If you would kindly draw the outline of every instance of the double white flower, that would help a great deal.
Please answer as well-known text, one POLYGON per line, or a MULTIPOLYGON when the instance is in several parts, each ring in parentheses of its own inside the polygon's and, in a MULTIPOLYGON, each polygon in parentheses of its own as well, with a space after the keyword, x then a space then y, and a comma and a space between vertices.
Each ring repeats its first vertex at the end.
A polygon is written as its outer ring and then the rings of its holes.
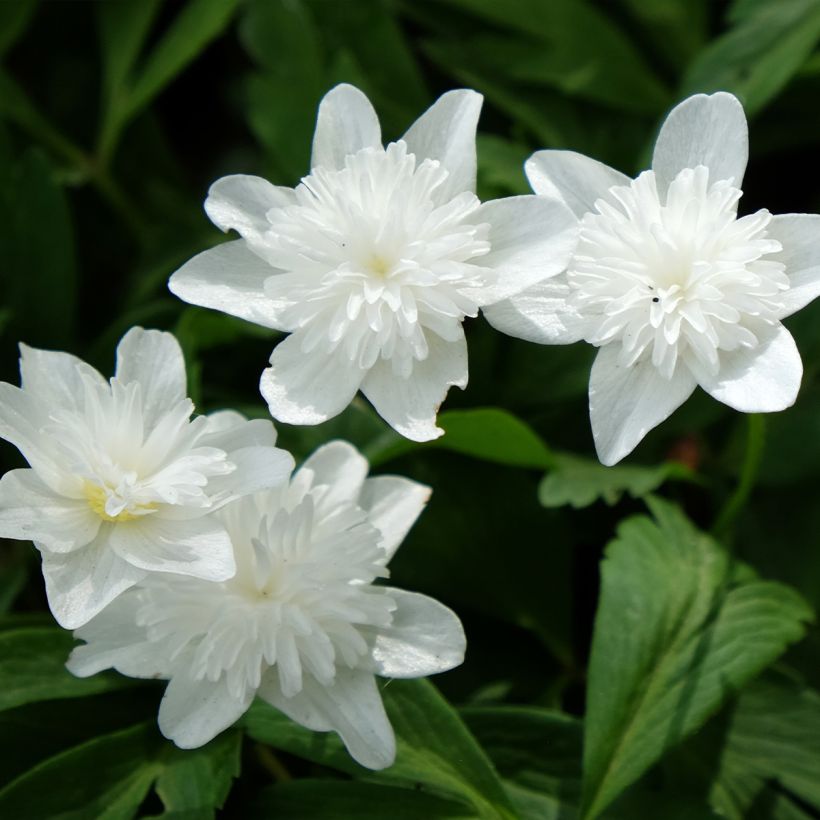
POLYGON ((591 425, 599 458, 611 466, 632 451, 644 436, 680 406, 698 385, 720 401, 742 412, 779 411, 794 403, 802 376, 802 363, 793 338, 780 322, 820 294, 820 216, 800 214, 772 216, 766 209, 738 219, 737 209, 748 153, 747 123, 741 104, 731 94, 695 95, 677 106, 666 119, 655 145, 652 168, 633 180, 599 162, 570 151, 539 151, 525 164, 528 177, 536 193, 565 200, 581 221, 580 242, 565 272, 485 311, 488 319, 498 330, 543 344, 564 344, 583 339, 600 348, 592 369, 589 391, 591 425))
POLYGON ((319 108, 310 173, 294 191, 251 176, 227 176, 213 184, 204 208, 213 222, 223 230, 236 230, 242 238, 199 254, 171 277, 169 288, 185 301, 223 311, 292 334, 277 346, 259 385, 274 418, 293 424, 317 424, 343 411, 360 388, 381 416, 403 436, 420 441, 437 438, 436 413, 450 386, 465 387, 468 378, 467 351, 461 322, 486 307, 564 269, 578 234, 573 213, 559 201, 527 195, 482 203, 475 196, 476 155, 475 138, 482 97, 470 89, 446 92, 400 139, 383 148, 378 117, 366 96, 350 85, 339 85, 325 96, 319 108))
POLYGON ((220 582, 234 575, 236 569, 228 530, 212 513, 231 499, 285 482, 294 463, 290 455, 275 447, 275 430, 269 420, 248 421, 230 410, 190 420, 194 405, 186 397, 186 377, 182 351, 169 333, 134 328, 126 334, 118 346, 116 376, 108 382, 93 367, 66 353, 38 350, 21 345, 22 389, 0 382, 0 436, 17 446, 31 467, 9 471, 0 481, 0 537, 33 540, 41 553, 49 605, 59 624, 73 629, 87 622, 117 596, 153 572, 176 573, 220 582))
POLYGON ((221 584, 190 578, 154 575, 126 593, 75 634, 88 643, 74 650, 67 666, 81 677, 112 667, 129 676, 170 680, 158 712, 161 731, 184 749, 200 746, 236 721, 257 695, 312 731, 337 731, 354 759, 373 770, 391 765, 395 755, 395 741, 374 676, 413 678, 441 672, 460 664, 466 643, 459 619, 448 608, 425 596, 372 583, 389 575, 386 565, 426 503, 430 489, 407 479, 388 476, 366 479, 368 463, 351 445, 332 441, 310 457, 285 487, 237 500, 217 514, 235 546, 237 574, 221 584))

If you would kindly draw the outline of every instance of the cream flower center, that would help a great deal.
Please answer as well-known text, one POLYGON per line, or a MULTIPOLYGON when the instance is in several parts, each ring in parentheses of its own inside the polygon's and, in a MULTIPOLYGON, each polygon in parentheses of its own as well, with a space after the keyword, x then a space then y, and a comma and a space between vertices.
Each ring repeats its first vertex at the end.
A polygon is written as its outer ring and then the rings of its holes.
POLYGON ((370 368, 380 357, 392 360, 395 372, 408 376, 415 361, 428 357, 427 332, 432 332, 449 341, 458 339, 462 318, 477 315, 478 306, 467 291, 484 286, 491 271, 480 266, 480 258, 489 252, 489 226, 476 217, 481 202, 470 191, 448 198, 440 192, 448 174, 438 161, 427 159, 419 163, 402 140, 383 148, 367 148, 347 157, 343 169, 315 168, 296 189, 296 204, 268 211, 269 226, 262 248, 253 248, 272 265, 288 273, 271 277, 265 284, 268 297, 291 304, 282 319, 288 331, 302 331, 302 350, 340 351, 363 368, 370 368))
MULTIPOLYGON (((327 686, 333 682, 338 664, 354 669, 369 649, 361 628, 389 625, 396 604, 381 587, 371 586, 374 579, 388 576, 378 533, 367 521, 364 512, 354 507, 341 507, 330 514, 318 514, 310 494, 292 508, 285 506, 261 519, 256 536, 242 536, 230 527, 237 558, 237 575, 217 588, 195 579, 179 579, 171 586, 149 580, 137 621, 146 628, 149 640, 166 642, 170 660, 184 655, 194 678, 216 681, 224 675, 231 695, 240 698, 257 689, 268 669, 277 675, 280 689, 287 698, 301 692, 305 673, 327 686)), ((239 514, 246 526, 255 514, 248 503, 239 514)))
POLYGON ((572 306, 588 321, 587 341, 598 346, 616 342, 621 345, 620 363, 626 367, 647 359, 668 379, 680 361, 697 372, 718 373, 721 352, 758 346, 761 335, 778 322, 789 281, 782 263, 765 257, 783 250, 779 242, 766 236, 771 215, 766 209, 738 219, 737 204, 742 192, 725 179, 710 183, 708 168, 683 169, 671 183, 664 202, 659 194, 653 171, 644 172, 628 186, 615 187, 583 218, 579 244, 568 270, 572 306))

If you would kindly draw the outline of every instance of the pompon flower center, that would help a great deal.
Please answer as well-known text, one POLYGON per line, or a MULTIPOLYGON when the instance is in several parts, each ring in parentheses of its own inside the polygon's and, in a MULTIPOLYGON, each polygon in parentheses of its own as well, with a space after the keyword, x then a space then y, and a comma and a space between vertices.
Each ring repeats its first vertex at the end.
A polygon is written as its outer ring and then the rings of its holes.
POLYGON ((448 199, 440 190, 449 173, 436 160, 426 159, 419 163, 402 140, 381 148, 366 148, 346 157, 344 169, 314 168, 295 190, 296 204, 270 210, 263 246, 254 249, 272 265, 286 272, 269 278, 265 286, 268 297, 290 305, 282 318, 289 331, 304 329, 302 340, 303 351, 340 349, 362 368, 370 368, 380 357, 392 360, 394 371, 407 377, 414 362, 428 356, 427 333, 432 332, 449 341, 457 339, 464 316, 477 316, 478 306, 467 291, 484 286, 490 271, 480 266, 480 259, 490 251, 489 225, 478 220, 479 199, 469 191, 448 199))
POLYGON ((371 585, 375 579, 388 576, 378 532, 368 523, 364 512, 347 504, 319 516, 310 493, 293 507, 287 504, 261 518, 250 502, 240 502, 233 526, 229 525, 236 552, 237 575, 214 591, 214 585, 192 579, 177 579, 172 586, 157 580, 147 581, 138 621, 146 627, 149 640, 164 642, 171 660, 184 656, 194 678, 216 681, 224 675, 231 695, 240 699, 259 688, 263 675, 271 670, 286 698, 301 692, 305 674, 328 686, 334 681, 337 666, 356 667, 369 649, 361 628, 389 626, 396 605, 383 588, 371 585), (239 532, 255 519, 259 523, 256 535, 239 532))
POLYGON ((208 484, 212 477, 225 475, 237 469, 222 449, 202 445, 201 440, 207 433, 207 419, 201 417, 190 421, 193 404, 187 398, 158 417, 149 427, 146 423, 144 405, 139 383, 133 382, 124 385, 114 378, 107 387, 85 380, 82 409, 55 411, 46 431, 54 441, 60 462, 70 468, 72 485, 65 488, 67 492, 84 498, 95 513, 107 522, 127 522, 154 513, 166 505, 206 508, 212 505, 208 484))
POLYGON ((778 322, 789 281, 782 263, 764 257, 783 250, 779 242, 766 236, 771 215, 766 209, 738 219, 737 205, 742 192, 725 179, 710 183, 707 167, 682 170, 670 185, 664 202, 659 195, 653 171, 644 172, 628 186, 614 187, 583 219, 579 244, 568 271, 572 304, 588 322, 587 341, 598 346, 618 342, 621 346, 620 364, 627 367, 647 359, 668 379, 681 361, 695 373, 718 373, 720 352, 758 346, 760 335, 778 322))

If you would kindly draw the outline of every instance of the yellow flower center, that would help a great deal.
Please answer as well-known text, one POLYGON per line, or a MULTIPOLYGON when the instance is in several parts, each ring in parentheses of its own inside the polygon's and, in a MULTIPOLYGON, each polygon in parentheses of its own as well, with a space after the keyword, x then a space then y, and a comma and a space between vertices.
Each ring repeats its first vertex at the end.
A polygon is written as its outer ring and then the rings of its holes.
POLYGON ((121 522, 135 520, 141 516, 142 511, 149 512, 157 509, 158 505, 154 503, 140 505, 136 508, 140 512, 131 512, 126 509, 114 516, 108 514, 105 507, 107 498, 107 493, 105 487, 89 482, 85 482, 84 489, 84 493, 91 509, 104 520, 110 522, 121 522))

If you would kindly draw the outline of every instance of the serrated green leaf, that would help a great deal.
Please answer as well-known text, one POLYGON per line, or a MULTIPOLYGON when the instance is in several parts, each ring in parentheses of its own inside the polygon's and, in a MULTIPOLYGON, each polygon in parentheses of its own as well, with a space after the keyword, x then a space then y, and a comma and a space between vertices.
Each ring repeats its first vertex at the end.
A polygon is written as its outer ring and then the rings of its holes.
POLYGON ((31 627, 12 629, 0 632, 0 711, 27 703, 45 700, 82 697, 134 685, 135 681, 112 674, 97 675, 89 678, 76 678, 65 669, 65 662, 74 644, 70 633, 54 627, 31 627))
POLYGON ((423 792, 372 783, 311 779, 285 783, 264 789, 255 800, 248 816, 249 820, 275 818, 279 820, 396 820, 469 820, 476 816, 464 807, 423 792))
POLYGON ((776 3, 761 4, 740 18, 736 26, 705 48, 689 67, 683 80, 682 97, 694 93, 722 90, 731 91, 741 99, 748 113, 752 114, 759 110, 779 92, 802 66, 820 39, 820 2, 816 0, 780 0, 776 3))
POLYGON ((361 768, 351 759, 336 734, 317 734, 294 724, 277 710, 261 701, 255 702, 241 723, 252 738, 275 747, 368 780, 414 789, 420 788, 433 794, 471 806, 480 818, 510 818, 514 815, 499 778, 486 756, 455 712, 431 684, 424 680, 404 681, 394 680, 385 685, 382 691, 387 712, 397 738, 397 758, 392 766, 380 772, 370 772, 361 768))
POLYGON ((538 489, 539 500, 545 507, 552 508, 569 505, 575 508, 586 507, 601 499, 610 506, 617 503, 626 492, 633 498, 640 498, 654 491, 669 479, 685 479, 693 477, 691 472, 681 464, 669 462, 653 467, 645 467, 633 465, 604 466, 596 461, 568 454, 555 453, 554 465, 541 482, 538 489))
POLYGON ((462 411, 445 411, 438 416, 438 424, 445 432, 444 436, 423 444, 415 443, 389 432, 366 448, 365 454, 374 466, 417 449, 441 448, 495 463, 536 469, 549 467, 552 463, 552 454, 541 438, 525 423, 508 412, 497 408, 476 408, 462 411))
POLYGON ((804 624, 813 614, 797 592, 782 584, 759 580, 749 568, 734 564, 727 553, 709 537, 697 530, 675 506, 657 499, 649 500, 655 520, 642 516, 629 519, 619 527, 618 538, 608 546, 602 568, 602 589, 596 619, 589 669, 584 754, 584 818, 594 818, 668 749, 700 726, 730 696, 804 634, 804 624))

